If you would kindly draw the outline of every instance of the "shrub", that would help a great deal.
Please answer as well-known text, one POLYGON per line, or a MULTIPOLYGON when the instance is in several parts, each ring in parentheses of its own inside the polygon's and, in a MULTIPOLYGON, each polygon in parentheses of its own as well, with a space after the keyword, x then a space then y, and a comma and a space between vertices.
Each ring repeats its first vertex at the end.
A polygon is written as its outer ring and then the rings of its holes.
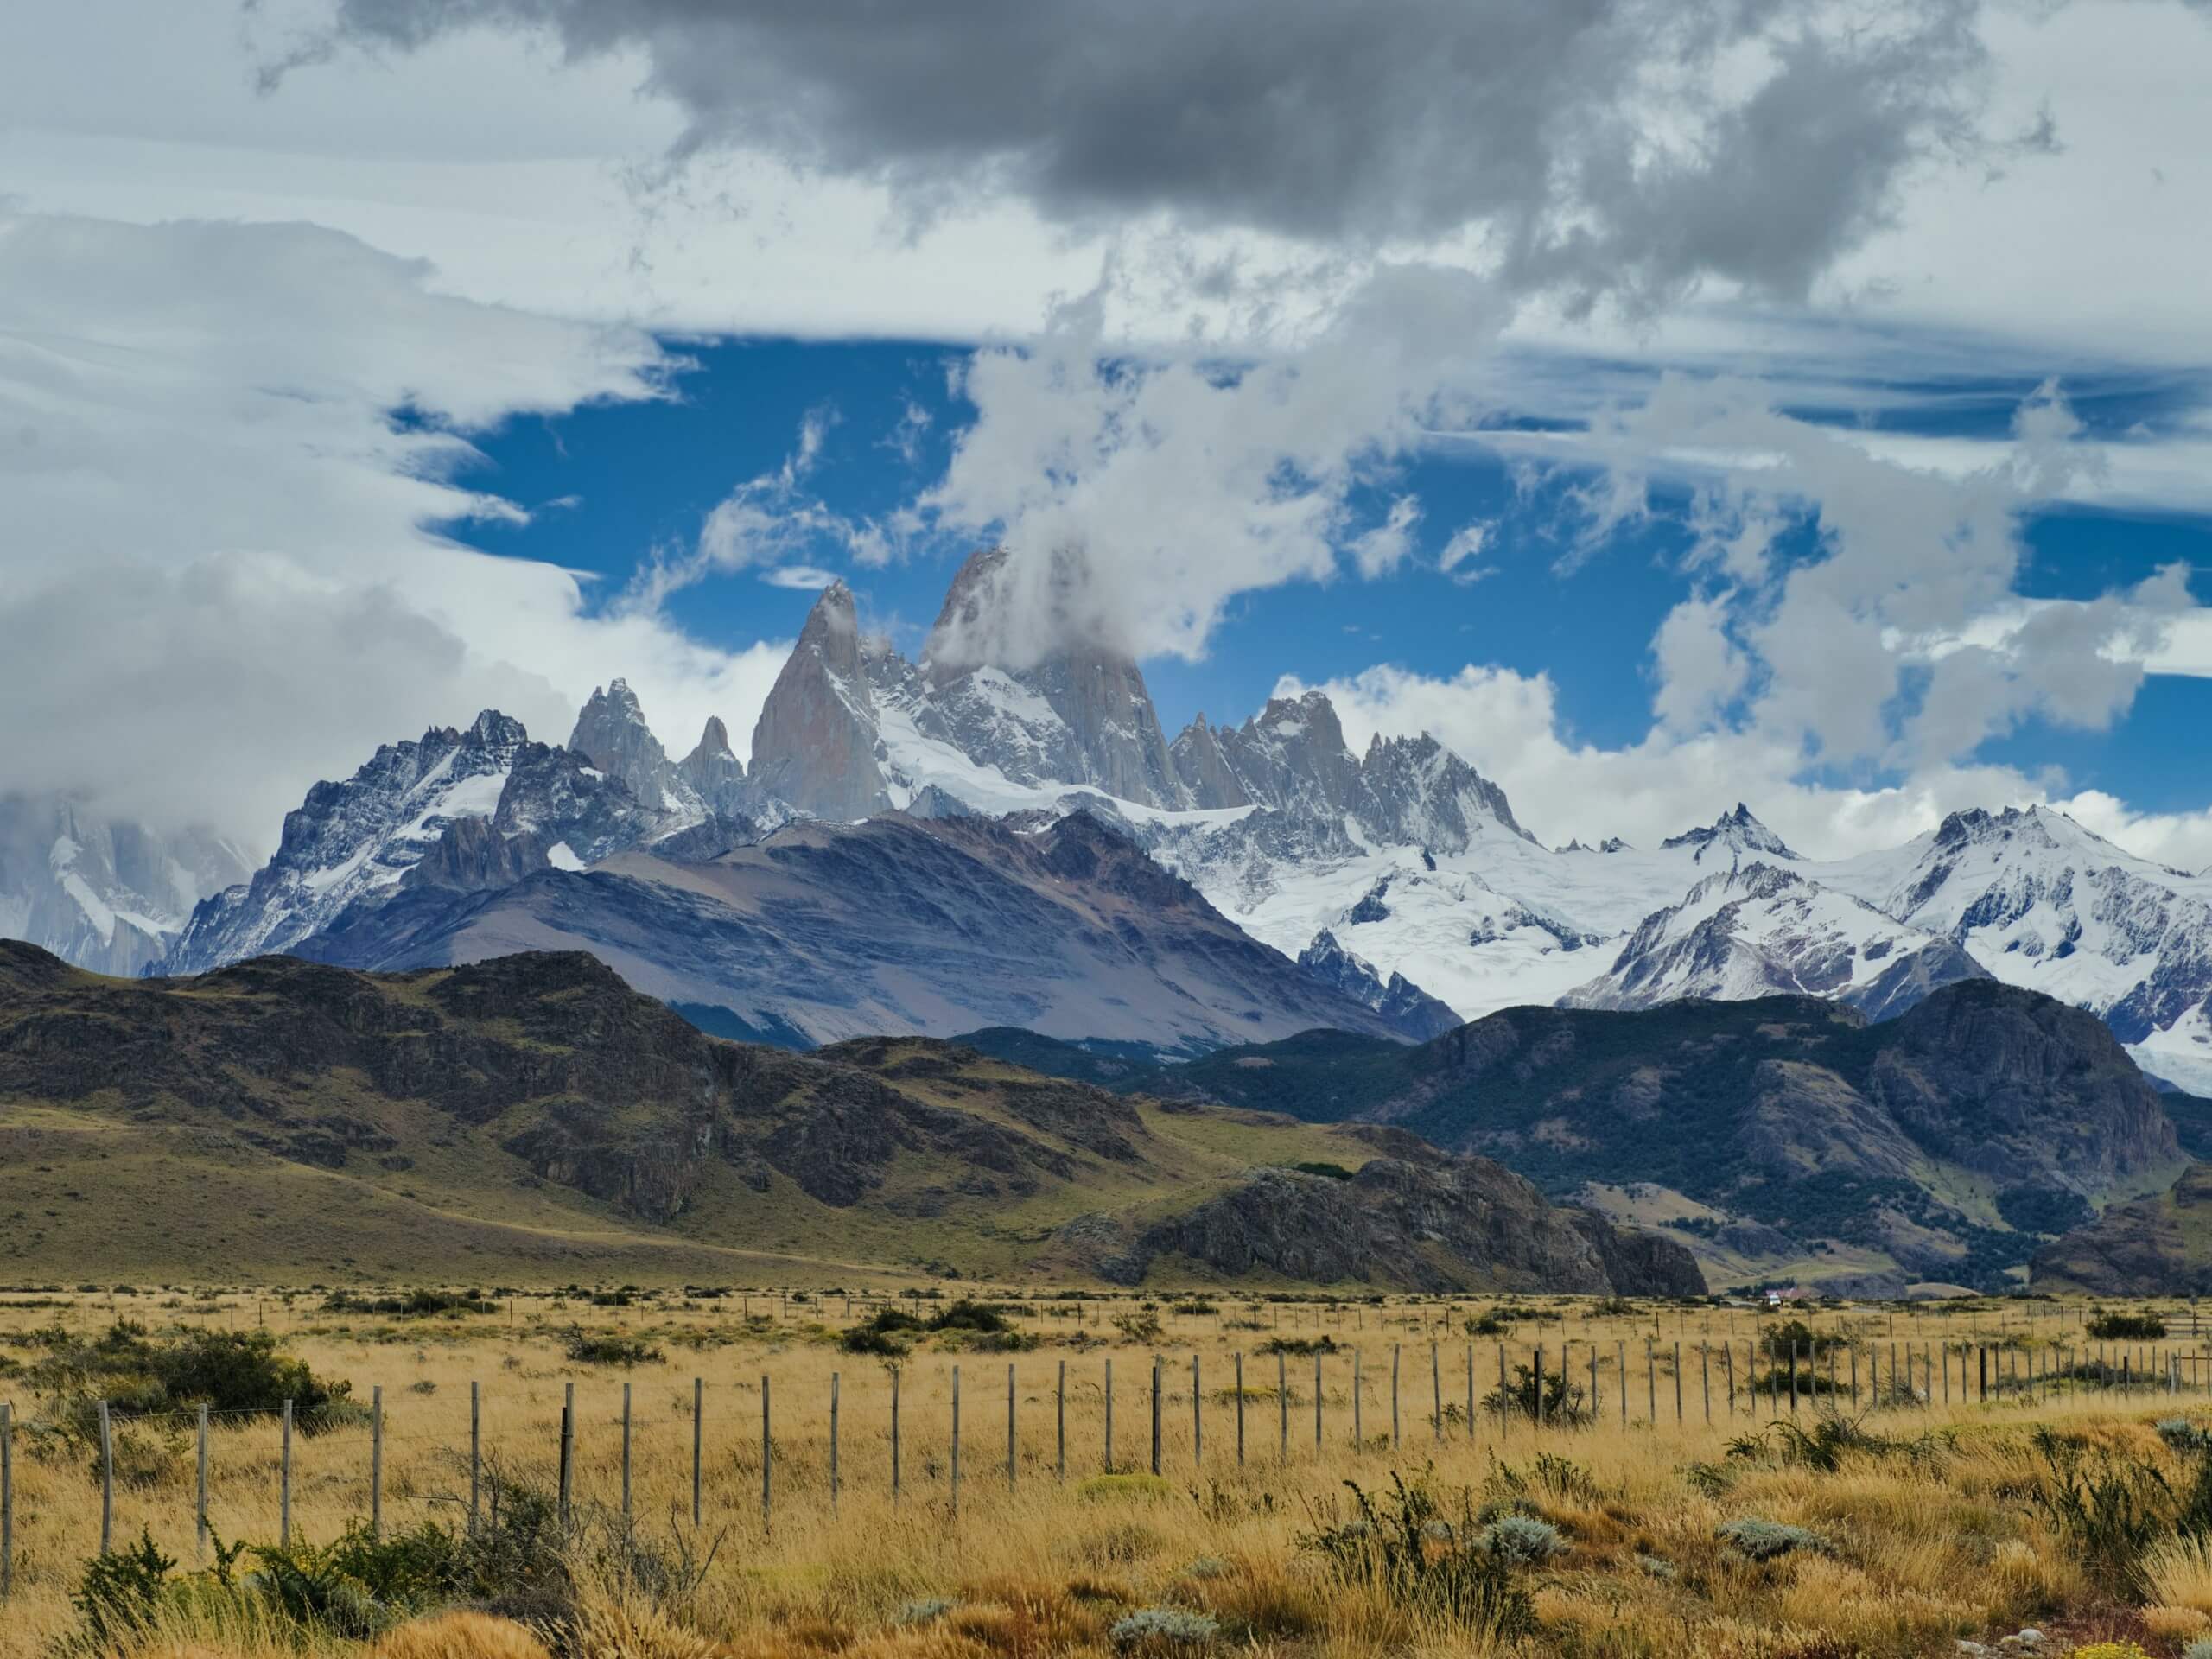
POLYGON ((1725 1522, 1717 1529, 1716 1535, 1749 1560, 1764 1563, 1796 1551, 1825 1552, 1830 1546, 1821 1535, 1808 1529, 1750 1516, 1725 1522))
POLYGON ((1539 1564, 1562 1552, 1567 1547, 1557 1529, 1548 1522, 1524 1515, 1510 1515, 1498 1518, 1482 1527, 1474 1535, 1474 1546, 1510 1567, 1539 1564))
POLYGON ((894 1617, 894 1623, 904 1627, 930 1624, 940 1618, 952 1609, 955 1604, 950 1599, 933 1597, 910 1601, 904 1605, 894 1617))
POLYGON ((2100 1310, 2088 1321, 2086 1326, 2088 1336, 2099 1340, 2159 1340, 2166 1336, 2167 1329, 2163 1319, 2154 1312, 2146 1310, 2139 1313, 2100 1310))
POLYGON ((659 1360, 662 1356, 659 1349, 643 1339, 613 1334, 597 1335, 584 1332, 581 1328, 572 1328, 564 1347, 568 1358, 580 1363, 619 1364, 627 1366, 659 1360))
POLYGON ((97 1556, 86 1565, 73 1599, 92 1643, 105 1649, 149 1627, 161 1606, 169 1574, 177 1563, 155 1546, 149 1529, 143 1529, 139 1544, 128 1549, 97 1556))
POLYGON ((1355 1172, 1340 1164, 1327 1161, 1308 1160, 1295 1163, 1290 1166, 1297 1172, 1332 1180, 1351 1180, 1354 1178, 1355 1172))
POLYGON ((1217 1621, 1209 1614, 1168 1607, 1147 1607, 1135 1611, 1117 1621, 1109 1631, 1109 1640, 1117 1648, 1125 1649, 1143 1646, 1187 1647, 1211 1643, 1217 1631, 1217 1621))
POLYGON ((1311 1338, 1275 1336, 1257 1346, 1257 1354, 1311 1357, 1317 1354, 1330 1355, 1340 1351, 1340 1347, 1329 1334, 1325 1333, 1311 1338))
POLYGON ((61 1332, 49 1342, 49 1354, 33 1369, 32 1385, 56 1396, 61 1415, 85 1433, 96 1400, 105 1398, 113 1417, 123 1418, 176 1411, 203 1402, 217 1414, 275 1413, 289 1399, 300 1432, 313 1434, 349 1421, 350 1382, 318 1378, 305 1362, 282 1351, 270 1332, 194 1332, 164 1342, 151 1341, 143 1328, 126 1321, 117 1324, 92 1343, 80 1343, 61 1332))
POLYGON ((1116 1313, 1110 1322, 1127 1341, 1137 1344, 1148 1344, 1159 1341, 1163 1334, 1163 1327, 1156 1313, 1147 1311, 1140 1310, 1116 1313))
POLYGON ((1538 1374, 1530 1366, 1518 1365, 1512 1368, 1512 1380, 1506 1388, 1491 1390, 1483 1403, 1489 1411, 1502 1417, 1516 1416, 1560 1427, 1586 1427, 1592 1419, 1592 1413, 1585 1405, 1585 1390, 1558 1370, 1538 1374))
POLYGON ((1395 1605, 1505 1642, 1533 1630, 1535 1611, 1527 1592, 1514 1581, 1509 1560, 1480 1546, 1470 1497, 1462 1491, 1456 1519, 1447 1520, 1424 1478, 1409 1485, 1394 1471, 1391 1491, 1381 1503, 1354 1483, 1346 1482, 1356 1510, 1351 1519, 1300 1535, 1300 1545, 1321 1555, 1340 1580, 1363 1585, 1395 1605))

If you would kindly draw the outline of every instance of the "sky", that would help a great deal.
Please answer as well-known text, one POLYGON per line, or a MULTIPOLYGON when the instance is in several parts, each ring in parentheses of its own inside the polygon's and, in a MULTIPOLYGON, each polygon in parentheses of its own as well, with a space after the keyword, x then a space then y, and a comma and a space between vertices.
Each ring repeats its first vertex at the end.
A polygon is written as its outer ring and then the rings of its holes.
POLYGON ((557 740, 593 686, 623 675, 678 753, 718 715, 740 747, 818 588, 843 578, 869 624, 916 651, 960 557, 1001 540, 1021 560, 1082 553, 1079 602, 1007 621, 992 652, 1019 661, 1077 632, 1141 660, 1165 721, 1243 720, 1277 692, 1326 688, 1351 735, 1430 729, 1501 785, 1541 838, 1652 842, 1745 801, 1804 852, 1836 855, 1905 839, 1960 807, 2051 801, 2142 855, 2212 867, 2212 314, 2202 274, 2212 263, 2212 7, 2189 0, 956 0, 927 9, 764 0, 22 0, 0 30, 0 789, 58 790, 162 828, 205 823, 264 851, 311 781, 350 772, 377 746, 498 706, 557 740))

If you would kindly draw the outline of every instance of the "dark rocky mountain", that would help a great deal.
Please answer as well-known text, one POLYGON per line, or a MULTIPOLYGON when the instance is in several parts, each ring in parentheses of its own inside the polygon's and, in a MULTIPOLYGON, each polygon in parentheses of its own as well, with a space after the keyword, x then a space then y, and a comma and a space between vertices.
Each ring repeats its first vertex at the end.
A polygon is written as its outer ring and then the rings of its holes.
POLYGON ((222 1246, 230 1277, 325 1270, 364 1277, 410 1252, 417 1232, 487 1271, 517 1262, 588 1259, 664 1274, 759 1261, 764 1249, 822 1268, 871 1259, 990 1274, 1079 1268, 1124 1279, 1297 1272, 1281 1242, 1299 1235, 1313 1270, 1361 1282, 1656 1293, 1699 1287, 1686 1253, 1664 1240, 1630 1237, 1596 1217, 1563 1215, 1494 1165, 1446 1157, 1396 1134, 1378 1161, 1372 1132, 1316 1131, 1284 1118, 1174 1110, 1011 1069, 950 1045, 877 1038, 804 1056, 709 1038, 583 953, 524 953, 458 968, 380 976, 274 956, 185 980, 106 980, 24 944, 0 942, 0 1138, 26 1170, 10 1195, 50 1219, 9 1230, 0 1255, 22 1270, 86 1257, 82 1226, 101 1229, 101 1261, 176 1271, 222 1246), (1131 1230, 1145 1239, 1186 1212, 1201 1217, 1140 1268, 1084 1243, 1131 1230), (1340 1163, 1352 1179, 1275 1183, 1266 1165, 1340 1163), (187 1206, 149 1202, 131 1183, 184 1179, 204 1200, 187 1206), (44 1205, 82 1185, 103 1193, 96 1216, 44 1205), (1268 1198, 1248 1240, 1234 1220, 1257 1190, 1268 1198))
POLYGON ((1401 1035, 1399 1003, 1377 1009, 1343 994, 1247 936, 1116 830, 1078 812, 1033 828, 972 816, 925 820, 893 814, 849 825, 806 820, 703 861, 678 862, 650 848, 609 856, 582 877, 548 873, 482 895, 414 893, 350 915, 298 949, 321 960, 380 970, 470 962, 521 950, 587 949, 637 988, 728 1029, 818 1043, 882 1033, 947 1036, 980 1024, 1018 1024, 1063 1038, 1103 1038, 1185 1053, 1327 1025, 1385 1038, 1401 1035))
POLYGON ((1745 858, 1777 857, 1795 861, 1798 857, 1780 836, 1759 821, 1745 803, 1739 802, 1732 812, 1726 813, 1712 825, 1694 829, 1662 841, 1662 849, 1690 849, 1700 863, 1710 859, 1731 864, 1745 858))
POLYGON ((1281 1167, 1266 1169, 1179 1216, 1119 1228, 1087 1217, 1063 1232, 1092 1249, 1100 1276, 1135 1285, 1160 1262, 1233 1276, 1258 1273, 1294 1281, 1330 1283, 1367 1279, 1380 1262, 1395 1281, 1432 1294, 1489 1286, 1603 1294, 1610 1286, 1640 1285, 1647 1294, 1701 1297, 1707 1284, 1689 1250, 1662 1236, 1618 1227, 1592 1210, 1549 1204, 1535 1186, 1487 1159, 1450 1159, 1416 1141, 1339 1177, 1281 1167))
MULTIPOLYGON (((1900 1018, 1876 1026, 1842 1005, 1804 996, 1680 1003, 1632 1014, 1531 1007, 1506 1010, 1410 1050, 1341 1032, 1315 1032, 1148 1071, 1124 1057, 1024 1042, 1021 1064, 1087 1074, 1103 1085, 1314 1119, 1395 1123, 1454 1152, 1496 1156, 1554 1198, 1586 1197, 1618 1214, 1675 1221, 1721 1278, 1848 1272, 1869 1282, 1930 1279, 1990 1285, 2025 1263, 2047 1240, 2104 1206, 2164 1185, 2185 1160, 2164 1103, 2100 1020, 2050 999, 1985 979, 1945 986, 1900 1018)), ((1000 1051, 1001 1035, 977 1032, 963 1040, 1000 1051)))
POLYGON ((1397 1033, 1420 1042, 1455 1028, 1463 1022, 1448 1006, 1426 994, 1399 974, 1392 974, 1386 982, 1368 962, 1344 949, 1332 933, 1324 930, 1298 957, 1298 965, 1313 977, 1382 1015, 1397 1033))

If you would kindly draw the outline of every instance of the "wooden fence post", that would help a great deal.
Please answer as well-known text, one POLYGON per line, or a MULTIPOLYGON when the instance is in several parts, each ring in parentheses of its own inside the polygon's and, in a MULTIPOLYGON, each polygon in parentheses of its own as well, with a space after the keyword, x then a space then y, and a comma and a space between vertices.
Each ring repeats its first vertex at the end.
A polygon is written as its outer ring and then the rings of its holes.
POLYGON ((1245 1430, 1243 1355, 1240 1351, 1234 1356, 1233 1362, 1236 1408, 1236 1459, 1238 1466, 1242 1469, 1245 1461, 1245 1430))
POLYGON ((195 1499, 195 1548, 197 1556, 204 1560, 208 1534, 207 1510, 209 1464, 209 1406, 204 1402, 198 1407, 195 1499))
POLYGON ((693 1405, 694 1408, 691 1465, 691 1510, 692 1523, 696 1529, 702 1523, 702 1488, 703 1378, 695 1376, 693 1405))
POLYGON ((1646 1338, 1647 1382, 1647 1426, 1656 1427, 1656 1350, 1653 1339, 1646 1338))
POLYGON ((1618 1374, 1618 1415, 1621 1425, 1625 1427, 1629 1421, 1629 1399, 1627 1389, 1629 1375, 1626 1363, 1624 1338, 1617 1338, 1616 1348, 1617 1368, 1618 1374))
POLYGON ((1113 1471, 1113 1360, 1109 1355, 1104 1361, 1103 1404, 1104 1408, 1104 1472, 1110 1474, 1113 1471))
POLYGON ((473 1533, 479 1524, 481 1471, 480 1383, 472 1380, 470 1386, 470 1478, 468 1527, 473 1533))
POLYGON ((830 1381, 830 1481, 831 1506, 834 1512, 837 1506, 840 1492, 839 1445, 840 1373, 833 1371, 830 1381))
POLYGON ((1150 1471, 1153 1475, 1159 1476, 1162 1470, 1162 1358, 1156 1353, 1152 1364, 1150 1402, 1150 1471))
POLYGON ((772 1453, 771 1389, 771 1378, 764 1373, 761 1378, 761 1450, 762 1453, 761 1503, 764 1527, 772 1524, 772 1453))
POLYGON ((1065 1420, 1065 1389, 1066 1362, 1063 1359, 1058 1362, 1055 1395, 1056 1414, 1056 1479, 1064 1484, 1066 1472, 1065 1420))
POLYGON ((1678 1426, 1684 1421, 1682 1377, 1682 1370, 1681 1360, 1681 1344, 1678 1338, 1673 1345, 1674 1376, 1674 1389, 1678 1426))
POLYGON ((1354 1442, 1355 1452, 1361 1448, 1363 1438, 1362 1357, 1359 1351, 1355 1347, 1353 1357, 1353 1383, 1352 1391, 1354 1442))
POLYGON ((1323 1364, 1321 1352, 1317 1349, 1314 1357, 1314 1440, 1317 1453, 1322 1449, 1324 1442, 1323 1415, 1323 1364))
POLYGON ((370 1527, 372 1538, 379 1536, 381 1530, 381 1486, 383 1435, 382 1385, 377 1385, 372 1388, 372 1398, 371 1516, 370 1527))
POLYGON ((105 1556, 111 1552, 113 1469, 111 1422, 109 1402, 103 1399, 98 1404, 102 1473, 100 1535, 100 1555, 105 1556))
POLYGON ((1466 1383, 1466 1413, 1468 1433, 1471 1440, 1475 1436, 1477 1400, 1476 1399, 1474 1347, 1471 1340, 1467 1346, 1465 1357, 1466 1383))
POLYGON ((1192 1358, 1193 1443, 1194 1466, 1203 1466, 1203 1435, 1200 1357, 1194 1352, 1192 1358))
POLYGON ((0 1601, 8 1599, 12 1593, 13 1568, 13 1516, 12 1404, 0 1402, 0 1601))
POLYGON ((1440 1443, 1444 1434, 1444 1421, 1442 1414, 1440 1373, 1440 1357, 1437 1344, 1432 1342, 1433 1421, 1433 1438, 1440 1443))
POLYGON ((1709 1344, 1701 1339, 1700 1344, 1702 1403, 1705 1421, 1709 1426, 1712 1421, 1710 1388, 1709 1344))
POLYGON ((960 1369, 956 1363, 951 1370, 951 1441, 950 1467, 950 1491, 952 1514, 957 1516, 960 1475, 960 1369))
POLYGON ((288 1547, 290 1536, 291 1450, 293 1420, 293 1401, 287 1397, 283 1407, 280 1464, 280 1547, 288 1547))
POLYGON ((1009 1492, 1014 1488, 1016 1475, 1016 1370, 1014 1363, 1008 1362, 1007 1376, 1007 1450, 1006 1475, 1009 1492))
POLYGON ((632 1384, 625 1381, 622 1392, 621 1438, 621 1511, 626 1522, 632 1514, 632 1384))
POLYGON ((1400 1392, 1401 1344, 1394 1342, 1392 1345, 1391 1388, 1391 1441, 1394 1451, 1401 1444, 1400 1413, 1400 1392))
POLYGON ((1500 1419, 1501 1436, 1504 1434, 1510 1424, 1510 1396, 1508 1382, 1505 1347, 1503 1341, 1500 1340, 1497 1345, 1498 1370, 1498 1393, 1501 1402, 1501 1415, 1500 1419))
POLYGON ((891 1485, 893 1504, 897 1506, 901 1496, 900 1389, 902 1370, 894 1365, 891 1370, 891 1485))
POLYGON ((570 1382, 564 1385, 564 1402, 561 1418, 558 1497, 558 1514, 564 1527, 569 1519, 572 1490, 572 1471, 575 1437, 574 1405, 575 1384, 570 1382))

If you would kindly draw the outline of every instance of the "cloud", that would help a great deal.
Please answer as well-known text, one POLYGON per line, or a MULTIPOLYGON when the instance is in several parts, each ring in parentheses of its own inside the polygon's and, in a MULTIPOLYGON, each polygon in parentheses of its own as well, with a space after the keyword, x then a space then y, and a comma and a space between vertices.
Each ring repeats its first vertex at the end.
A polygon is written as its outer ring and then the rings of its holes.
POLYGON ((813 566, 801 564, 779 567, 762 572, 760 579, 768 585, 789 589, 816 590, 825 588, 838 579, 836 573, 813 566))
POLYGON ((681 365, 646 334, 524 315, 436 293, 429 268, 310 226, 181 223, 150 226, 18 213, 0 218, 0 497, 8 502, 7 585, 0 592, 0 697, 10 709, 8 789, 66 791, 165 830, 198 822, 263 848, 312 781, 355 767, 379 745, 499 705, 558 741, 593 685, 626 673, 668 739, 687 747, 711 712, 743 731, 781 660, 781 647, 719 650, 690 640, 652 615, 601 609, 576 575, 537 561, 486 556, 444 539, 435 526, 469 518, 521 518, 519 507, 466 483, 476 455, 468 436, 519 413, 555 414, 588 401, 654 399, 681 365))
POLYGON ((1662 725, 1676 732, 1694 732, 1714 723, 1745 688, 1751 664, 1726 635, 1728 604, 1726 596, 1689 598, 1673 607, 1655 635, 1652 650, 1659 687, 1653 710, 1662 725))
POLYGON ((1139 357, 1107 354, 1099 332, 1103 291, 1066 309, 1057 329, 1030 347, 982 350, 969 361, 959 386, 977 413, 955 438, 945 473, 914 502, 914 522, 955 542, 1000 541, 1012 554, 997 580, 1002 600, 945 646, 969 658, 1021 664, 1072 639, 1135 657, 1199 656, 1236 594, 1293 581, 1331 581, 1343 564, 1370 576, 1394 569, 1408 553, 1419 504, 1402 494, 1378 517, 1363 517, 1354 505, 1362 485, 1386 483, 1394 462, 1422 440, 1440 404, 1455 399, 1503 318, 1494 286, 1460 270, 1401 265, 1376 271, 1320 334, 1296 352, 1229 364, 1195 352, 1139 357))
POLYGON ((1826 859, 1893 845, 1936 827, 1948 812, 2001 803, 2048 802, 2137 855, 2193 870, 2212 863, 2212 813, 2142 814, 2100 792, 2066 794, 2011 767, 1936 765, 1887 786, 1855 786, 1807 779, 1796 749, 1762 732, 1713 730, 1681 734, 1656 725, 1641 741, 1611 749, 1574 740, 1560 714, 1551 677, 1471 664, 1445 677, 1383 664, 1313 686, 1285 676, 1274 696, 1319 689, 1330 695, 1355 751, 1374 734, 1431 734, 1505 789, 1521 821, 1548 845, 1618 835, 1643 848, 1711 819, 1739 798, 1802 854, 1826 859))
POLYGON ((1767 292, 1801 293, 1835 257, 1887 221, 1906 174, 1928 158, 1974 153, 1987 60, 1974 0, 1808 0, 1787 7, 1731 0, 1598 0, 1551 6, 1516 0, 1398 0, 1357 8, 1330 0, 1132 0, 1104 8, 974 0, 916 9, 824 0, 801 8, 747 0, 337 0, 330 27, 293 48, 299 60, 323 60, 344 43, 402 51, 484 25, 548 34, 574 61, 634 54, 649 89, 683 111, 676 160, 715 150, 769 155, 825 175, 886 183, 919 217, 986 195, 1022 199, 1046 219, 1083 224, 1148 218, 1370 250, 1470 238, 1516 286, 1557 286, 1574 295, 1671 293, 1708 275, 1767 292))
POLYGON ((1478 563, 1494 543, 1497 525, 1485 521, 1465 524, 1455 531, 1438 556, 1437 569, 1457 582, 1470 585, 1497 573, 1496 566, 1478 563))

